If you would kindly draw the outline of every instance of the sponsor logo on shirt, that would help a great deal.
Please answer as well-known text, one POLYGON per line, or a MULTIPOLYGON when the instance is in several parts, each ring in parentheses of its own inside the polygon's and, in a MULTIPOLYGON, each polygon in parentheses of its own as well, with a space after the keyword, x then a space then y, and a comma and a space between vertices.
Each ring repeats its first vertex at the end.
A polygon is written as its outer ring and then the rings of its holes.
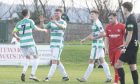
POLYGON ((111 32, 111 30, 108 30, 108 32, 111 32))
POLYGON ((121 35, 119 34, 110 34, 109 37, 113 38, 117 38, 121 35))

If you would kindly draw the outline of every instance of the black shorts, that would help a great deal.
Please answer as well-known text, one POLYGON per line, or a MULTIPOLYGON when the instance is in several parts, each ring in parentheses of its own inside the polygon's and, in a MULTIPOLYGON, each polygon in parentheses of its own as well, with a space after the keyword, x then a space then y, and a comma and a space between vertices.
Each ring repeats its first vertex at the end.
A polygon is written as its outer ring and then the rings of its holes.
POLYGON ((129 64, 136 64, 137 62, 137 53, 139 48, 138 44, 136 47, 133 43, 133 46, 132 44, 128 46, 125 53, 122 54, 119 59, 120 60, 129 64))

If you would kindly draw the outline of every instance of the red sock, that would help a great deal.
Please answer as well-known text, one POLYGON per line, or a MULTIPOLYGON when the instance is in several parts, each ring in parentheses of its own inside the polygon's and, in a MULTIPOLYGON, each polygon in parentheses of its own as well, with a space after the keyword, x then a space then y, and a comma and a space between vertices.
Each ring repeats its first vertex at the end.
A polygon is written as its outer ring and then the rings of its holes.
POLYGON ((114 77, 115 75, 114 79, 115 77, 114 82, 117 83, 118 83, 119 79, 119 77, 117 69, 115 69, 115 72, 114 77))

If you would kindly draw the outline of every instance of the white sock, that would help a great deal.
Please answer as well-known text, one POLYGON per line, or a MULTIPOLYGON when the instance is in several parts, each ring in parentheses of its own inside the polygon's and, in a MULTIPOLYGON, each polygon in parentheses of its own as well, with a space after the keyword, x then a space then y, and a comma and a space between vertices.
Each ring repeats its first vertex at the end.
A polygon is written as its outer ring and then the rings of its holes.
POLYGON ((68 76, 65 70, 64 65, 60 62, 58 66, 58 68, 63 77, 68 77, 68 76))
POLYGON ((50 79, 52 77, 56 70, 57 66, 57 64, 52 64, 49 72, 47 77, 50 79))
POLYGON ((28 59, 26 59, 23 65, 23 69, 22 73, 25 74, 28 68, 30 60, 28 59))
POLYGON ((111 79, 111 75, 109 67, 107 63, 105 62, 106 63, 102 63, 103 68, 106 75, 107 79, 111 79))
POLYGON ((94 66, 94 64, 89 64, 89 65, 83 77, 84 78, 87 80, 87 79, 93 70, 94 66))
POLYGON ((33 59, 32 64, 32 70, 31 75, 35 75, 36 71, 38 67, 39 61, 38 57, 37 59, 33 59))

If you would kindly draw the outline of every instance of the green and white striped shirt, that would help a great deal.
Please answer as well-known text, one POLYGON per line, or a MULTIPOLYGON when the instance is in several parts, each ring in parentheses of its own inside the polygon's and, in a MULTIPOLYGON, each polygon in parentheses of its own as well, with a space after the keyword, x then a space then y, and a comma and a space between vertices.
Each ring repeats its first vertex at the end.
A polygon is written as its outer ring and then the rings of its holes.
MULTIPOLYGON (((65 30, 58 27, 55 23, 51 22, 50 22, 44 26, 46 27, 44 28, 50 29, 51 32, 50 37, 51 35, 50 40, 51 38, 50 43, 50 47, 53 48, 57 48, 55 47, 60 48, 64 46, 64 32, 65 30)), ((65 21, 61 19, 57 22, 60 24, 64 25, 66 28, 67 24, 66 21, 65 21)))
MULTIPOLYGON (((105 32, 104 31, 102 24, 99 20, 95 20, 97 21, 93 22, 92 29, 92 33, 94 37, 97 37, 101 32, 105 32)), ((98 38, 100 39, 93 40, 92 43, 92 47, 104 48, 105 47, 104 43, 104 39, 102 38, 98 38)))
POLYGON ((36 26, 33 20, 25 18, 23 20, 19 21, 16 25, 14 29, 14 32, 19 32, 19 35, 18 35, 20 38, 20 45, 22 48, 27 47, 31 47, 36 45, 33 38, 32 31, 35 27, 36 29, 36 26))

